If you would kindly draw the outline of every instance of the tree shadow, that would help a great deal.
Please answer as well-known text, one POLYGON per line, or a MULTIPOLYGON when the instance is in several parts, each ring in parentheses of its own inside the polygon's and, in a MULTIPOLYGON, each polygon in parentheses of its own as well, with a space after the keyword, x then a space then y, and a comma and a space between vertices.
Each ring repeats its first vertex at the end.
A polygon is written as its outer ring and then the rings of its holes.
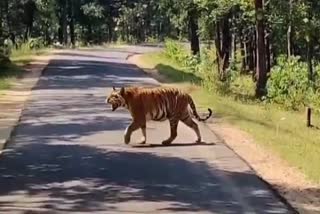
POLYGON ((71 144, 59 145, 44 143, 36 143, 32 147, 24 146, 6 151, 0 163, 0 212, 35 211, 39 209, 64 212, 96 212, 101 211, 124 212, 126 204, 143 202, 153 204, 157 211, 171 212, 184 211, 199 212, 204 211, 222 213, 245 213, 245 208, 239 203, 237 194, 233 195, 225 185, 225 176, 237 183, 241 191, 241 197, 246 201, 259 213, 271 213, 277 211, 281 213, 287 213, 283 206, 275 200, 273 195, 266 191, 254 174, 222 171, 201 161, 189 161, 181 158, 161 156, 145 152, 113 151, 90 146, 71 144))
POLYGON ((229 92, 231 96, 232 96, 235 101, 249 105, 250 103, 255 104, 259 101, 258 100, 254 95, 246 94, 236 92, 232 91, 234 92, 229 92))
MULTIPOLYGON (((18 78, 21 77, 23 73, 23 69, 17 65, 17 64, 10 61, 2 64, 0 64, 0 79, 11 78, 16 77, 14 78, 18 78)), ((26 60, 25 64, 27 62, 26 60)))
POLYGON ((136 85, 144 85, 157 86, 158 84, 156 81, 149 77, 145 76, 146 75, 137 68, 139 67, 129 64, 113 62, 103 62, 96 60, 75 60, 63 59, 65 60, 56 59, 50 61, 50 63, 44 71, 44 75, 39 83, 35 88, 35 90, 51 90, 53 89, 58 90, 81 89, 92 89, 103 88, 107 89, 109 87, 116 86, 116 87, 136 85))
POLYGON ((95 54, 88 54, 91 52, 87 52, 83 51, 83 53, 72 52, 64 51, 65 52, 54 53, 54 55, 62 56, 66 56, 79 57, 90 58, 94 57, 95 58, 108 60, 113 59, 119 59, 119 57, 103 56, 102 56, 95 54))
POLYGON ((171 83, 175 83, 190 82, 194 83, 198 85, 201 83, 202 79, 194 74, 190 72, 184 72, 186 71, 176 69, 168 65, 160 64, 159 64, 155 66, 155 68, 160 74, 165 76, 168 78, 166 82, 171 83))

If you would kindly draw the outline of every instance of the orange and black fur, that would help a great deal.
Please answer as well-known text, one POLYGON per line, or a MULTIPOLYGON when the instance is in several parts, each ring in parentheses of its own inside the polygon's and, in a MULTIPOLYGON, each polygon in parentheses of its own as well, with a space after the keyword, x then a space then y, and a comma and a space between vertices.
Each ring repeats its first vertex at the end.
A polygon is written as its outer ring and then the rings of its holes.
POLYGON ((212 114, 212 110, 208 108, 209 114, 206 118, 200 118, 198 114, 194 103, 190 95, 174 88, 154 87, 156 88, 131 87, 123 88, 116 90, 113 86, 113 90, 106 100, 107 103, 112 105, 112 111, 116 110, 119 107, 124 107, 128 109, 131 114, 133 121, 127 128, 125 132, 124 141, 127 145, 129 143, 132 132, 140 128, 141 128, 143 136, 142 144, 146 143, 146 120, 162 121, 168 119, 170 124, 171 132, 170 137, 162 142, 163 145, 170 145, 177 135, 177 128, 179 121, 181 121, 194 130, 197 136, 197 143, 201 143, 201 135, 197 124, 192 120, 192 114, 193 114, 198 121, 206 121, 212 114), (188 110, 190 105, 192 113, 188 110))

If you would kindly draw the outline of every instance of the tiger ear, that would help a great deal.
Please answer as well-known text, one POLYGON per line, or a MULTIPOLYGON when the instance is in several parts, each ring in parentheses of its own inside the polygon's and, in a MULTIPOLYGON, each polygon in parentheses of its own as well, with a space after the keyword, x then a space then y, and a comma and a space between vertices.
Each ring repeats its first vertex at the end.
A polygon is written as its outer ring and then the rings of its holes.
POLYGON ((123 86, 120 91, 120 95, 124 95, 125 91, 125 88, 123 86))
POLYGON ((114 85, 113 88, 114 92, 116 89, 114 85))

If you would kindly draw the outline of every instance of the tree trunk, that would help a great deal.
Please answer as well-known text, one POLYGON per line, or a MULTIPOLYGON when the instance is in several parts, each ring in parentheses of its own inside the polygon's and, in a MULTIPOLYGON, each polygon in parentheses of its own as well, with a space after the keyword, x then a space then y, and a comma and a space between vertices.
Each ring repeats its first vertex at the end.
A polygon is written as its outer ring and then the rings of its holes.
POLYGON ((232 37, 231 47, 232 45, 231 51, 232 49, 231 54, 231 58, 232 62, 235 62, 236 60, 236 34, 234 33, 232 33, 231 39, 232 37))
POLYGON ((231 44, 232 40, 230 32, 230 23, 229 21, 230 13, 228 14, 226 14, 223 20, 222 39, 222 46, 223 62, 223 66, 222 68, 224 73, 226 70, 229 66, 230 61, 229 61, 231 49, 231 44))
POLYGON ((242 28, 239 31, 239 41, 240 45, 241 61, 241 73, 245 73, 247 69, 247 51, 246 44, 243 37, 242 28))
POLYGON ((91 24, 88 24, 88 30, 87 41, 90 45, 92 42, 92 28, 91 24))
MULTIPOLYGON (((5 30, 4 29, 5 27, 6 13, 4 13, 8 11, 8 8, 5 7, 8 5, 8 0, 3 0, 5 1, 0 1, 0 65, 4 65, 11 62, 7 55, 6 57, 6 52, 2 50, 2 48, 4 44, 4 34, 5 30)), ((1 70, 0 68, 0 72, 1 74, 1 70)))
POLYGON ((249 71, 254 71, 255 69, 255 44, 254 46, 255 42, 255 36, 251 36, 247 37, 246 45, 247 49, 247 63, 248 67, 247 67, 249 71))
POLYGON ((29 33, 30 31, 28 25, 25 30, 24 36, 24 40, 27 41, 29 37, 29 33))
POLYGON ((75 47, 75 40, 74 23, 74 4, 73 0, 69 0, 68 14, 69 18, 70 22, 69 20, 70 34, 70 40, 73 47, 75 47))
POLYGON ((231 43, 232 39, 230 33, 230 26, 229 19, 230 13, 227 13, 221 21, 217 21, 216 26, 216 32, 215 41, 217 58, 217 62, 220 79, 221 81, 225 80, 227 76, 226 71, 229 66, 230 61, 229 61, 231 49, 231 43))
POLYGON ((197 16, 196 11, 191 11, 189 14, 189 24, 190 32, 191 50, 193 55, 199 55, 200 53, 200 46, 198 32, 198 20, 197 16))
POLYGON ((252 71, 255 71, 252 73, 255 73, 257 65, 257 37, 256 32, 257 34, 256 30, 255 30, 252 36, 252 43, 251 41, 252 49, 252 71))
POLYGON ((45 24, 46 28, 45 29, 45 43, 46 45, 51 44, 50 34, 48 29, 49 29, 50 26, 46 23, 45 24))
POLYGON ((68 44, 68 39, 67 24, 67 0, 64 0, 62 10, 62 24, 63 40, 63 44, 66 45, 68 44))
POLYGON ((59 42, 61 45, 63 42, 62 26, 60 23, 60 20, 59 22, 58 34, 58 38, 59 42))
POLYGON ((9 5, 8 0, 4 0, 4 21, 5 21, 4 23, 5 27, 9 28, 10 26, 10 20, 9 9, 9 5))
POLYGON ((313 73, 313 66, 312 62, 313 58, 313 52, 314 46, 313 48, 313 43, 310 38, 309 42, 308 40, 307 43, 307 55, 308 71, 308 76, 310 81, 313 81, 314 74, 313 73))
POLYGON ((256 48, 257 48, 256 55, 256 64, 257 62, 256 71, 256 76, 257 80, 256 87, 256 97, 260 98, 266 94, 266 84, 267 80, 266 63, 266 55, 265 34, 263 12, 263 0, 255 0, 256 20, 256 39, 257 43, 256 48))
POLYGON ((4 46, 3 45, 3 3, 1 0, 0 5, 0 47, 4 46))
POLYGON ((289 58, 292 54, 292 27, 293 26, 289 25, 287 33, 287 54, 289 58))
POLYGON ((287 31, 287 54, 289 58, 293 53, 292 54, 293 50, 292 39, 293 35, 292 30, 292 14, 293 0, 289 0, 289 23, 287 31))
POLYGON ((269 73, 271 69, 271 60, 270 47, 271 43, 270 45, 270 35, 269 35, 265 38, 266 50, 266 72, 269 73))
POLYGON ((220 21, 218 21, 216 22, 215 33, 215 39, 216 55, 216 59, 218 71, 220 77, 221 79, 221 70, 222 72, 221 63, 222 62, 221 55, 222 57, 221 48, 221 40, 220 25, 220 21))
MULTIPOLYGON (((108 21, 108 42, 112 42, 113 40, 113 28, 112 19, 111 21, 112 17, 110 17, 108 21)), ((125 25, 126 31, 125 33, 127 34, 127 39, 126 39, 128 43, 129 38, 128 40, 128 36, 129 32, 128 26, 127 24, 125 25)))
POLYGON ((36 5, 34 1, 29 0, 25 5, 24 11, 25 15, 26 27, 24 38, 25 40, 29 40, 28 39, 32 32, 33 22, 34 22, 34 18, 36 7, 36 5))
MULTIPOLYGON (((129 42, 129 38, 130 34, 129 29, 127 24, 126 27, 126 42, 129 42)), ((110 41, 109 39, 110 43, 112 40, 111 35, 112 37, 112 32, 109 32, 109 36, 110 38, 109 37, 110 41)))

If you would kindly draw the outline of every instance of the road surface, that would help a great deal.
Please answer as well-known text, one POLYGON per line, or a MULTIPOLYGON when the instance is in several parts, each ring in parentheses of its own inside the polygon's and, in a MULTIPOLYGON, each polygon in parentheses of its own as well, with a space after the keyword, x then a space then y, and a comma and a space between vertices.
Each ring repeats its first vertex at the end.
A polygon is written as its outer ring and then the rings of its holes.
POLYGON ((123 142, 123 133, 130 120, 128 112, 124 110, 113 111, 103 102, 113 86, 117 87, 134 84, 145 85, 158 85, 157 81, 147 76, 126 60, 129 55, 138 52, 152 51, 153 48, 134 47, 136 48, 102 50, 66 51, 55 55, 35 88, 12 138, 0 160, 0 213, 165 213, 259 213, 290 213, 288 209, 239 157, 228 148, 205 125, 199 124, 205 145, 195 145, 191 143, 197 138, 192 130, 180 123, 177 138, 172 146, 161 146, 160 142, 169 136, 169 122, 147 124, 147 141, 153 146, 137 147, 133 143, 140 139, 141 134, 138 130, 132 138, 133 144, 127 146, 123 142))

